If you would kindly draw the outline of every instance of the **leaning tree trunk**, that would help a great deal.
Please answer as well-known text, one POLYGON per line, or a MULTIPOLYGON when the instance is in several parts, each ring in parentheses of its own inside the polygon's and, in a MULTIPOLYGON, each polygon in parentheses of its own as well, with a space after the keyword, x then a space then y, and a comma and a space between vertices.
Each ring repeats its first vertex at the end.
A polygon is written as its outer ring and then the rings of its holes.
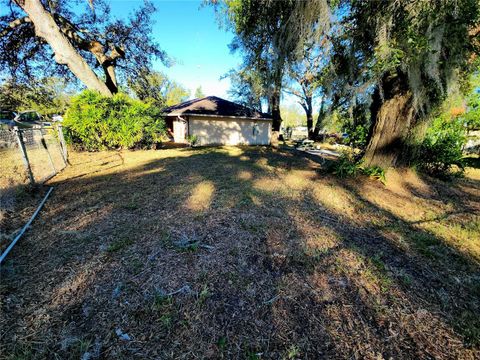
POLYGON ((398 162, 401 157, 405 142, 407 136, 413 119, 414 111, 412 101, 412 96, 410 92, 401 92, 386 100, 381 104, 375 117, 373 127, 365 154, 363 159, 367 166, 378 166, 384 168, 398 165, 398 162))
POLYGON ((95 90, 110 97, 112 93, 104 82, 101 81, 94 72, 61 31, 59 27, 54 20, 53 16, 44 8, 40 0, 14 0, 28 15, 34 25, 36 35, 45 40, 51 47, 54 53, 55 60, 58 64, 67 65, 72 72, 87 88, 95 90))
POLYGON ((318 114, 317 119, 313 133, 313 139, 317 139, 321 129, 323 125, 323 121, 324 121, 326 115, 324 112, 324 100, 322 99, 320 108, 318 114))

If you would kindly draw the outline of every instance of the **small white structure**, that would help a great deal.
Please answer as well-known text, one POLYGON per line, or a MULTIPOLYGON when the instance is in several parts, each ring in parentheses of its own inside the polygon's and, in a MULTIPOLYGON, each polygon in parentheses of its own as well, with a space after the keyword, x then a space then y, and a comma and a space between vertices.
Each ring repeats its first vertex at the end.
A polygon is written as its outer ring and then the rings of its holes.
POLYGON ((190 137, 196 137, 195 145, 269 145, 272 128, 272 120, 270 116, 232 102, 213 96, 191 100, 165 109, 167 126, 173 138, 175 143, 187 143, 190 137))

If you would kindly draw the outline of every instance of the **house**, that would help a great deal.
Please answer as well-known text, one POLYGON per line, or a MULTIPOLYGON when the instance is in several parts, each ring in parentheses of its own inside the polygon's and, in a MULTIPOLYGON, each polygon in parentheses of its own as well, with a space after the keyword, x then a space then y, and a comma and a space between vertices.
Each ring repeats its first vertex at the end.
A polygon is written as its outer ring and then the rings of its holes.
POLYGON ((272 121, 271 116, 232 102, 213 96, 203 98, 194 99, 166 108, 164 112, 167 126, 175 143, 187 143, 189 139, 196 138, 195 145, 269 145, 272 128, 272 121))

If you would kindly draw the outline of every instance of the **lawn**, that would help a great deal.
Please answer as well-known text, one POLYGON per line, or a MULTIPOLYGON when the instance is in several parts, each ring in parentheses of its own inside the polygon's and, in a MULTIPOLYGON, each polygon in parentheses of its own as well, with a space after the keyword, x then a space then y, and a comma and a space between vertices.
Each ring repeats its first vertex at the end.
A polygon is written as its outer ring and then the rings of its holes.
POLYGON ((407 358, 472 359, 480 357, 480 180, 478 170, 468 170, 466 178, 447 183, 421 176, 409 171, 387 173, 387 185, 365 178, 342 180, 326 173, 320 164, 290 152, 263 148, 214 148, 124 152, 71 153, 71 166, 49 182, 56 187, 41 214, 1 269, 0 358, 142 359, 221 358, 228 359, 407 358))

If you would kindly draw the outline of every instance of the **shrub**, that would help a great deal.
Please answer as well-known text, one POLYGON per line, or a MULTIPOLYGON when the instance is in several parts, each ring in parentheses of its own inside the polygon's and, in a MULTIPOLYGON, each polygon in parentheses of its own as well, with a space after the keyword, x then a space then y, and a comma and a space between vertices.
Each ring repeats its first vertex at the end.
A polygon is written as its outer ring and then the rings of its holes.
POLYGON ((372 166, 370 167, 361 167, 362 172, 363 174, 368 176, 381 182, 385 185, 386 183, 385 170, 382 168, 378 166, 372 166))
POLYGON ((198 139, 197 135, 188 135, 187 137, 187 141, 190 146, 192 147, 196 145, 198 141, 198 139))
POLYGON ((475 130, 480 129, 480 94, 477 90, 468 96, 467 101, 467 111, 462 117, 465 123, 469 130, 475 130))
POLYGON ((117 94, 112 97, 106 97, 94 91, 87 90, 72 99, 72 103, 66 114, 64 124, 67 140, 75 146, 81 149, 91 151, 122 148, 126 149, 139 148, 151 148, 161 141, 165 131, 165 123, 161 116, 160 109, 152 105, 133 99, 122 93, 117 94))
POLYGON ((466 141, 466 132, 462 118, 445 119, 444 117, 439 117, 433 120, 431 125, 427 130, 424 140, 420 145, 416 157, 414 161, 417 166, 431 175, 441 177, 447 177, 451 175, 457 175, 462 173, 464 168, 463 153, 462 149, 466 141))
POLYGON ((356 160, 352 153, 343 152, 339 158, 333 165, 333 173, 342 178, 350 177, 354 177, 362 174, 368 176, 385 184, 386 183, 385 170, 377 166, 369 167, 363 165, 361 160, 356 160))
POLYGON ((361 166, 360 162, 355 161, 351 155, 347 153, 342 153, 338 160, 333 165, 333 173, 342 178, 350 177, 354 177, 358 175, 361 166))

